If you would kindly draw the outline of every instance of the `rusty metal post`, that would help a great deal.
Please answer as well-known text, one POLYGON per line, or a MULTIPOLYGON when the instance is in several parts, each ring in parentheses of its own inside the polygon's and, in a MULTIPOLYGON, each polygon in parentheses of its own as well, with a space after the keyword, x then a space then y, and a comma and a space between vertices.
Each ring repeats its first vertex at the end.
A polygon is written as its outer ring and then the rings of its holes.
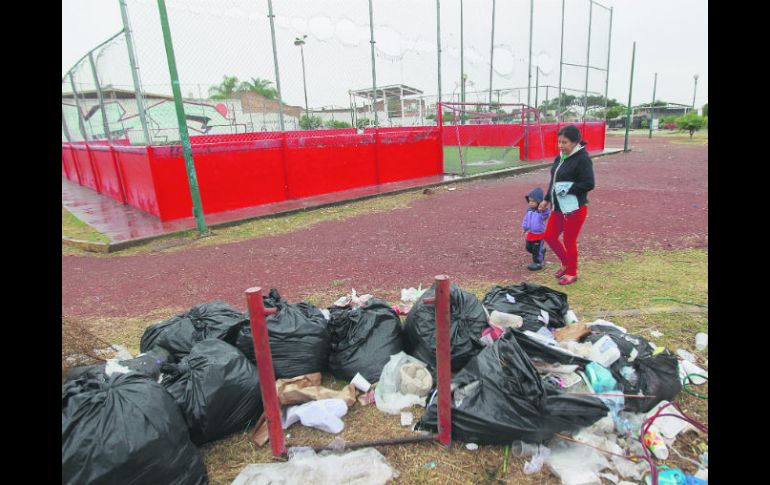
POLYGON ((276 313, 276 309, 265 309, 263 304, 261 287, 253 287, 246 290, 246 295, 256 361, 258 370, 264 410, 267 419, 269 435, 273 456, 279 458, 284 458, 287 453, 284 442, 284 436, 281 423, 280 406, 276 389, 274 372, 265 317, 267 315, 276 313))
POLYGON ((451 446, 451 360, 450 337, 450 283, 448 275, 436 275, 435 280, 435 298, 426 298, 423 302, 435 305, 436 335, 436 361, 438 401, 437 405, 438 415, 438 431, 437 440, 443 445, 447 447, 451 446))

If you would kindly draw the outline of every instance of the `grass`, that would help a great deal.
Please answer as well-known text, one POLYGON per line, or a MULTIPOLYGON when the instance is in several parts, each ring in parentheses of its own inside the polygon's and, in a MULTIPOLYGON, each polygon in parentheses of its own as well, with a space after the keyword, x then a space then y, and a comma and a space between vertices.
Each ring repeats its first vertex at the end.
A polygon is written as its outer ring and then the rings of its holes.
MULTIPOLYGON (((525 164, 520 161, 519 147, 477 146, 464 146, 462 149, 462 154, 466 175, 470 175, 519 166, 525 164)), ((461 169, 458 146, 444 146, 444 173, 461 173, 461 169)))
MULTIPOLYGON (((662 297, 703 304, 708 304, 707 250, 680 250, 682 251, 629 253, 614 261, 597 262, 581 261, 581 279, 577 284, 562 288, 557 286, 550 272, 533 273, 530 280, 568 293, 570 304, 582 321, 593 321, 586 316, 591 312, 635 308, 659 308, 660 313, 605 318, 672 351, 682 347, 698 356, 701 368, 708 369, 708 351, 695 351, 694 334, 708 331, 708 313, 675 313, 665 308, 682 305, 676 302, 651 300, 662 297), (651 337, 652 330, 664 333, 662 337, 651 337)), ((507 474, 502 472, 504 447, 500 446, 481 446, 475 451, 466 450, 463 443, 454 442, 448 451, 433 442, 377 448, 401 475, 393 482, 401 484, 436 484, 514 483, 528 485, 561 483, 546 469, 531 475, 523 475, 522 468, 526 458, 509 457, 507 474), (432 461, 436 467, 427 467, 432 461)), ((212 485, 229 484, 246 464, 272 461, 269 444, 259 449, 249 442, 247 430, 200 447, 212 485)), ((410 435, 409 428, 399 426, 399 415, 388 415, 377 410, 375 406, 355 404, 344 418, 345 428, 339 436, 347 442, 410 435)), ((122 344, 136 354, 141 334, 146 326, 180 312, 182 308, 165 308, 140 317, 95 319, 85 322, 90 330, 100 338, 114 344, 122 344)), ((326 445, 333 439, 333 435, 299 425, 287 429, 287 446, 326 445)), ((350 289, 343 278, 306 295, 304 299, 324 308, 350 289)), ((676 400, 686 414, 708 426, 708 402, 682 392, 676 400)), ((674 448, 688 458, 698 460, 693 446, 707 441, 707 436, 687 432, 677 438, 674 448)), ((506 285, 512 282, 458 281, 459 285, 480 297, 494 284, 506 285)), ((657 463, 679 468, 692 475, 697 468, 672 452, 669 460, 657 463)), ((395 301, 400 297, 392 290, 366 289, 375 295, 395 301)), ((323 385, 337 390, 347 383, 326 375, 323 385)), ((411 409, 417 421, 424 409, 416 406, 411 409)), ((708 394, 708 384, 695 388, 696 392, 708 394)))
POLYGON ((410 203, 424 196, 421 189, 407 192, 322 208, 304 211, 284 216, 264 218, 227 227, 211 229, 211 234, 205 237, 200 237, 196 230, 190 230, 156 239, 143 245, 128 248, 112 253, 93 253, 69 246, 62 246, 62 253, 68 255, 100 257, 116 257, 152 253, 166 253, 206 246, 231 243, 301 230, 322 222, 343 220, 367 213, 375 213, 410 207, 410 203))
POLYGON ((105 235, 97 231, 93 228, 80 220, 62 206, 62 236, 72 239, 94 242, 109 243, 110 239, 105 235))

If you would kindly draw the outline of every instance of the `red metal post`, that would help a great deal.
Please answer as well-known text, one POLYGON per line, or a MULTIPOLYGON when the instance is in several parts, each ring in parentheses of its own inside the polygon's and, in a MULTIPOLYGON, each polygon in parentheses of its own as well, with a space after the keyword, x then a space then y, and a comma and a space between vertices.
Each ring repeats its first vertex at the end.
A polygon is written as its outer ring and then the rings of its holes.
POLYGON ((266 416, 273 457, 284 458, 287 453, 284 442, 284 436, 281 422, 280 407, 276 389, 274 372, 265 317, 266 314, 274 314, 277 310, 264 308, 260 287, 253 287, 246 290, 246 296, 250 317, 250 322, 263 402, 264 410, 266 416))
POLYGON ((84 142, 86 151, 92 171, 94 178, 96 191, 100 194, 102 193, 100 175, 96 168, 91 151, 87 142, 84 142))
POLYGON ((447 275, 437 275, 435 281, 436 354, 438 402, 438 441, 443 445, 448 447, 451 443, 451 361, 450 338, 450 283, 447 275))

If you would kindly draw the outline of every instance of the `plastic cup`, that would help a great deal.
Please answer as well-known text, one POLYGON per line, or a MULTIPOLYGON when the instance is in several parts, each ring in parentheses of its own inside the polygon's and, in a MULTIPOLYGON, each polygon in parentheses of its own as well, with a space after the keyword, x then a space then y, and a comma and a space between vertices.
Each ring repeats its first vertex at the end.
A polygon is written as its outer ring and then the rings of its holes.
POLYGON ((372 385, 358 372, 350 382, 359 390, 363 392, 368 392, 372 385))
POLYGON ((697 333, 695 339, 695 345, 697 350, 703 350, 707 347, 708 343, 708 334, 702 333, 697 333))
POLYGON ((510 452, 513 456, 528 457, 533 456, 537 453, 538 449, 538 445, 517 440, 511 443, 510 452))

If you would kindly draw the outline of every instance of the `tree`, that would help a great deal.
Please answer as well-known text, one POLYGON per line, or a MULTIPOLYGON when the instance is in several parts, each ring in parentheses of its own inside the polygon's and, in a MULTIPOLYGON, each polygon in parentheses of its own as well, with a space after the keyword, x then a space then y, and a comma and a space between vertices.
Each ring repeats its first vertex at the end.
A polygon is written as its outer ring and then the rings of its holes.
POLYGON ((225 75, 222 83, 218 85, 212 86, 209 89, 209 99, 230 99, 238 86, 238 79, 234 76, 227 76, 225 75))
POLYGON ((702 115, 706 117, 708 116, 708 103, 707 103, 703 105, 702 110, 702 115))
POLYGON ((371 124, 370 120, 367 118, 357 118, 356 123, 356 127, 359 129, 363 129, 371 124))
POLYGON ((676 119, 676 125, 678 129, 689 131, 690 135, 691 139, 694 133, 694 132, 707 125, 707 117, 697 115, 697 113, 693 111, 692 111, 676 119))
POLYGON ((626 108, 624 105, 620 105, 609 107, 609 104, 606 115, 606 119, 613 119, 622 116, 626 113, 626 108))
POLYGON ((300 128, 307 130, 310 129, 315 129, 320 128, 323 124, 323 120, 319 117, 313 116, 309 117, 305 115, 302 115, 299 121, 300 128))
POLYGON ((277 90, 271 87, 272 81, 259 78, 251 78, 251 81, 247 81, 241 82, 238 88, 238 91, 248 91, 257 93, 269 99, 276 99, 277 95, 277 90))
POLYGON ((352 128, 352 124, 348 122, 339 120, 329 120, 324 123, 324 127, 331 128, 352 128))

